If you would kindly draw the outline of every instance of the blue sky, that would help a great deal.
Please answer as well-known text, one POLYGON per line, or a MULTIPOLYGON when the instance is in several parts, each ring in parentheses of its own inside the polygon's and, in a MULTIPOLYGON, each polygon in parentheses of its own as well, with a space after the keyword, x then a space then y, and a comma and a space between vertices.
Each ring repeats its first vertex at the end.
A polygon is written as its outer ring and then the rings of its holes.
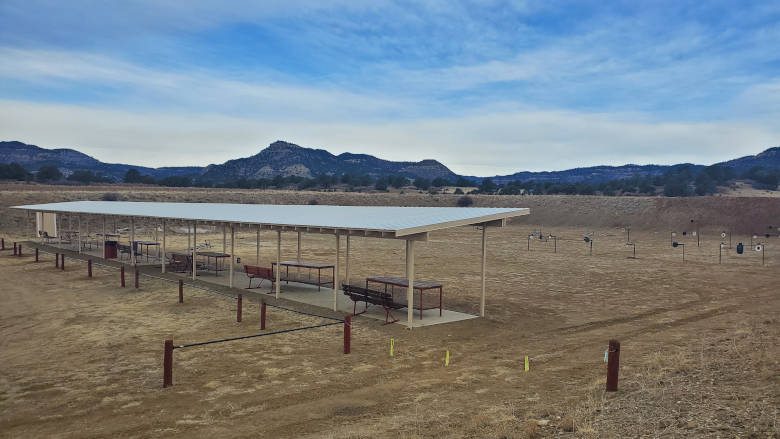
POLYGON ((600 164, 697 162, 705 164, 761 151, 780 142, 780 2, 593 1, 272 1, 172 1, 132 0, 123 2, 2 0, 0 10, 0 137, 51 147, 73 147, 106 161, 149 165, 203 165, 253 154, 277 138, 334 152, 368 153, 395 160, 438 159, 459 173, 484 176, 527 170, 550 170, 600 164))

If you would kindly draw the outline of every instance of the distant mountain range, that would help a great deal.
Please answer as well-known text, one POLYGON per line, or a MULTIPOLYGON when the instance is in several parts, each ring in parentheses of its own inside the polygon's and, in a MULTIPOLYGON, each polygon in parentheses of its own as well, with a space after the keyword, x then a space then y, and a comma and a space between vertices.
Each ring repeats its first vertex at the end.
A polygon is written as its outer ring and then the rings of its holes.
MULTIPOLYGON (((42 166, 57 166, 66 176, 77 170, 87 170, 120 181, 129 169, 136 169, 141 173, 158 179, 171 176, 190 176, 215 182, 224 182, 242 178, 253 179, 292 175, 311 178, 323 174, 346 174, 380 176, 399 175, 411 178, 422 177, 432 179, 439 177, 455 181, 459 176, 437 160, 424 160, 417 162, 397 162, 385 160, 370 155, 346 153, 334 155, 325 150, 308 148, 278 140, 253 156, 230 160, 222 164, 214 164, 204 167, 169 167, 153 168, 123 164, 105 163, 73 149, 48 149, 15 141, 0 142, 0 163, 18 163, 31 171, 36 171, 42 166)), ((600 166, 548 172, 520 172, 508 175, 490 177, 495 183, 506 183, 510 181, 565 182, 600 182, 637 176, 652 176, 662 174, 673 166, 659 165, 629 165, 619 166, 600 166)), ((717 164, 741 171, 758 166, 770 168, 780 168, 780 147, 774 147, 756 155, 742 157, 717 164)), ((480 181, 487 177, 465 177, 472 180, 480 181)), ((698 169, 703 165, 687 164, 698 169)))

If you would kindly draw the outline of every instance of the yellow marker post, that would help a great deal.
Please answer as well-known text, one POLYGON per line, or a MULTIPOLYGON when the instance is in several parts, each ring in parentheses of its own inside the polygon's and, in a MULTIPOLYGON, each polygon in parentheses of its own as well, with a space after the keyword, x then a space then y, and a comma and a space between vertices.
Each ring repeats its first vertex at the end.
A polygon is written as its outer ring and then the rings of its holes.
POLYGON ((393 357, 394 353, 394 340, 392 337, 390 340, 390 348, 389 353, 390 357, 393 357))
POLYGON ((445 366, 448 366, 450 362, 450 355, 449 350, 446 350, 445 359, 445 366))
POLYGON ((525 372, 527 372, 530 370, 529 359, 529 358, 526 354, 525 358, 525 362, 524 367, 525 372))

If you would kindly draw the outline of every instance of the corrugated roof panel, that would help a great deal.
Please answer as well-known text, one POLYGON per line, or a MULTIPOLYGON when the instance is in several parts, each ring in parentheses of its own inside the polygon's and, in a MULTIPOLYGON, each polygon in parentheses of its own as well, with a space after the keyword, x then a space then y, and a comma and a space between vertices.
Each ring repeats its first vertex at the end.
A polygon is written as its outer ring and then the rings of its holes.
POLYGON ((314 227, 395 232, 396 236, 506 218, 529 214, 528 208, 491 208, 362 206, 292 205, 145 202, 78 201, 19 206, 13 208, 37 211, 158 218, 303 227, 314 227))

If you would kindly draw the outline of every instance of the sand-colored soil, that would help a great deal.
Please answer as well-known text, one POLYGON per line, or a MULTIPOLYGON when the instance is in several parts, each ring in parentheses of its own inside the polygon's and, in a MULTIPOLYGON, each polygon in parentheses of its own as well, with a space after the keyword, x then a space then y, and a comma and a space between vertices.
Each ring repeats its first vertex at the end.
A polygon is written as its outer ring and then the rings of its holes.
MULTIPOLYGON (((631 238, 637 245, 638 260, 626 246, 621 216, 671 218, 688 214, 665 214, 657 199, 621 199, 626 210, 611 212, 613 199, 538 197, 536 202, 569 221, 535 222, 532 217, 489 232, 487 317, 412 331, 360 317, 354 320, 352 355, 341 354, 341 326, 175 351, 174 387, 162 390, 162 340, 172 337, 178 344, 258 332, 257 303, 249 299, 243 323, 235 323, 235 302, 220 296, 188 289, 185 304, 176 304, 176 285, 146 279, 140 290, 118 288, 116 271, 96 269, 96 278, 87 280, 85 267, 73 261, 65 272, 56 271, 50 254, 38 264, 0 252, 0 437, 484 437, 777 437, 780 400, 780 319, 780 257, 778 237, 770 239, 763 267, 758 252, 737 256, 730 250, 718 265, 719 224, 708 223, 700 247, 688 236, 684 265, 679 249, 669 248, 668 228, 632 225, 631 238), (620 392, 605 395, 603 353, 610 337, 622 341, 620 392), (578 210, 604 203, 604 217, 579 225, 578 210), (552 242, 526 241, 529 232, 540 228, 559 237, 557 254, 552 242), (587 232, 596 238, 593 257, 582 239, 587 232), (531 358, 531 372, 521 370, 524 355, 531 358), (395 357, 388 357, 389 338, 395 338, 395 357), (450 349, 452 363, 444 368, 444 350, 450 349)), ((432 234, 430 241, 418 246, 417 276, 444 282, 446 308, 476 313, 479 299, 479 231, 465 228, 432 234)), ((353 276, 403 273, 403 243, 389 240, 353 239, 353 276)), ((0 190, 1 205, 101 197, 103 189, 52 192, 0 190)), ((216 192, 149 190, 125 194, 132 199, 220 200, 216 192)), ((333 236, 309 235, 304 237, 304 258, 332 262, 333 236)), ((221 195, 232 200, 270 201, 295 196, 338 202, 349 194, 253 194, 248 191, 221 195)), ((760 212, 775 208, 764 200, 713 198, 690 200, 691 206, 707 205, 705 212, 717 212, 732 201, 760 212)), ((319 320, 271 309, 269 330, 311 325, 319 320)), ((4 237, 22 240, 22 216, 3 210, 4 237)), ((242 232, 237 239, 242 257, 254 259, 254 235, 242 232)), ((271 233, 264 237, 261 259, 267 262, 272 256, 271 233)), ((293 256, 295 239, 286 235, 282 252, 293 256)), ((356 201, 382 196, 353 194, 356 201)), ((221 233, 202 236, 218 243, 221 233)), ((735 234, 734 243, 750 238, 735 234)))

